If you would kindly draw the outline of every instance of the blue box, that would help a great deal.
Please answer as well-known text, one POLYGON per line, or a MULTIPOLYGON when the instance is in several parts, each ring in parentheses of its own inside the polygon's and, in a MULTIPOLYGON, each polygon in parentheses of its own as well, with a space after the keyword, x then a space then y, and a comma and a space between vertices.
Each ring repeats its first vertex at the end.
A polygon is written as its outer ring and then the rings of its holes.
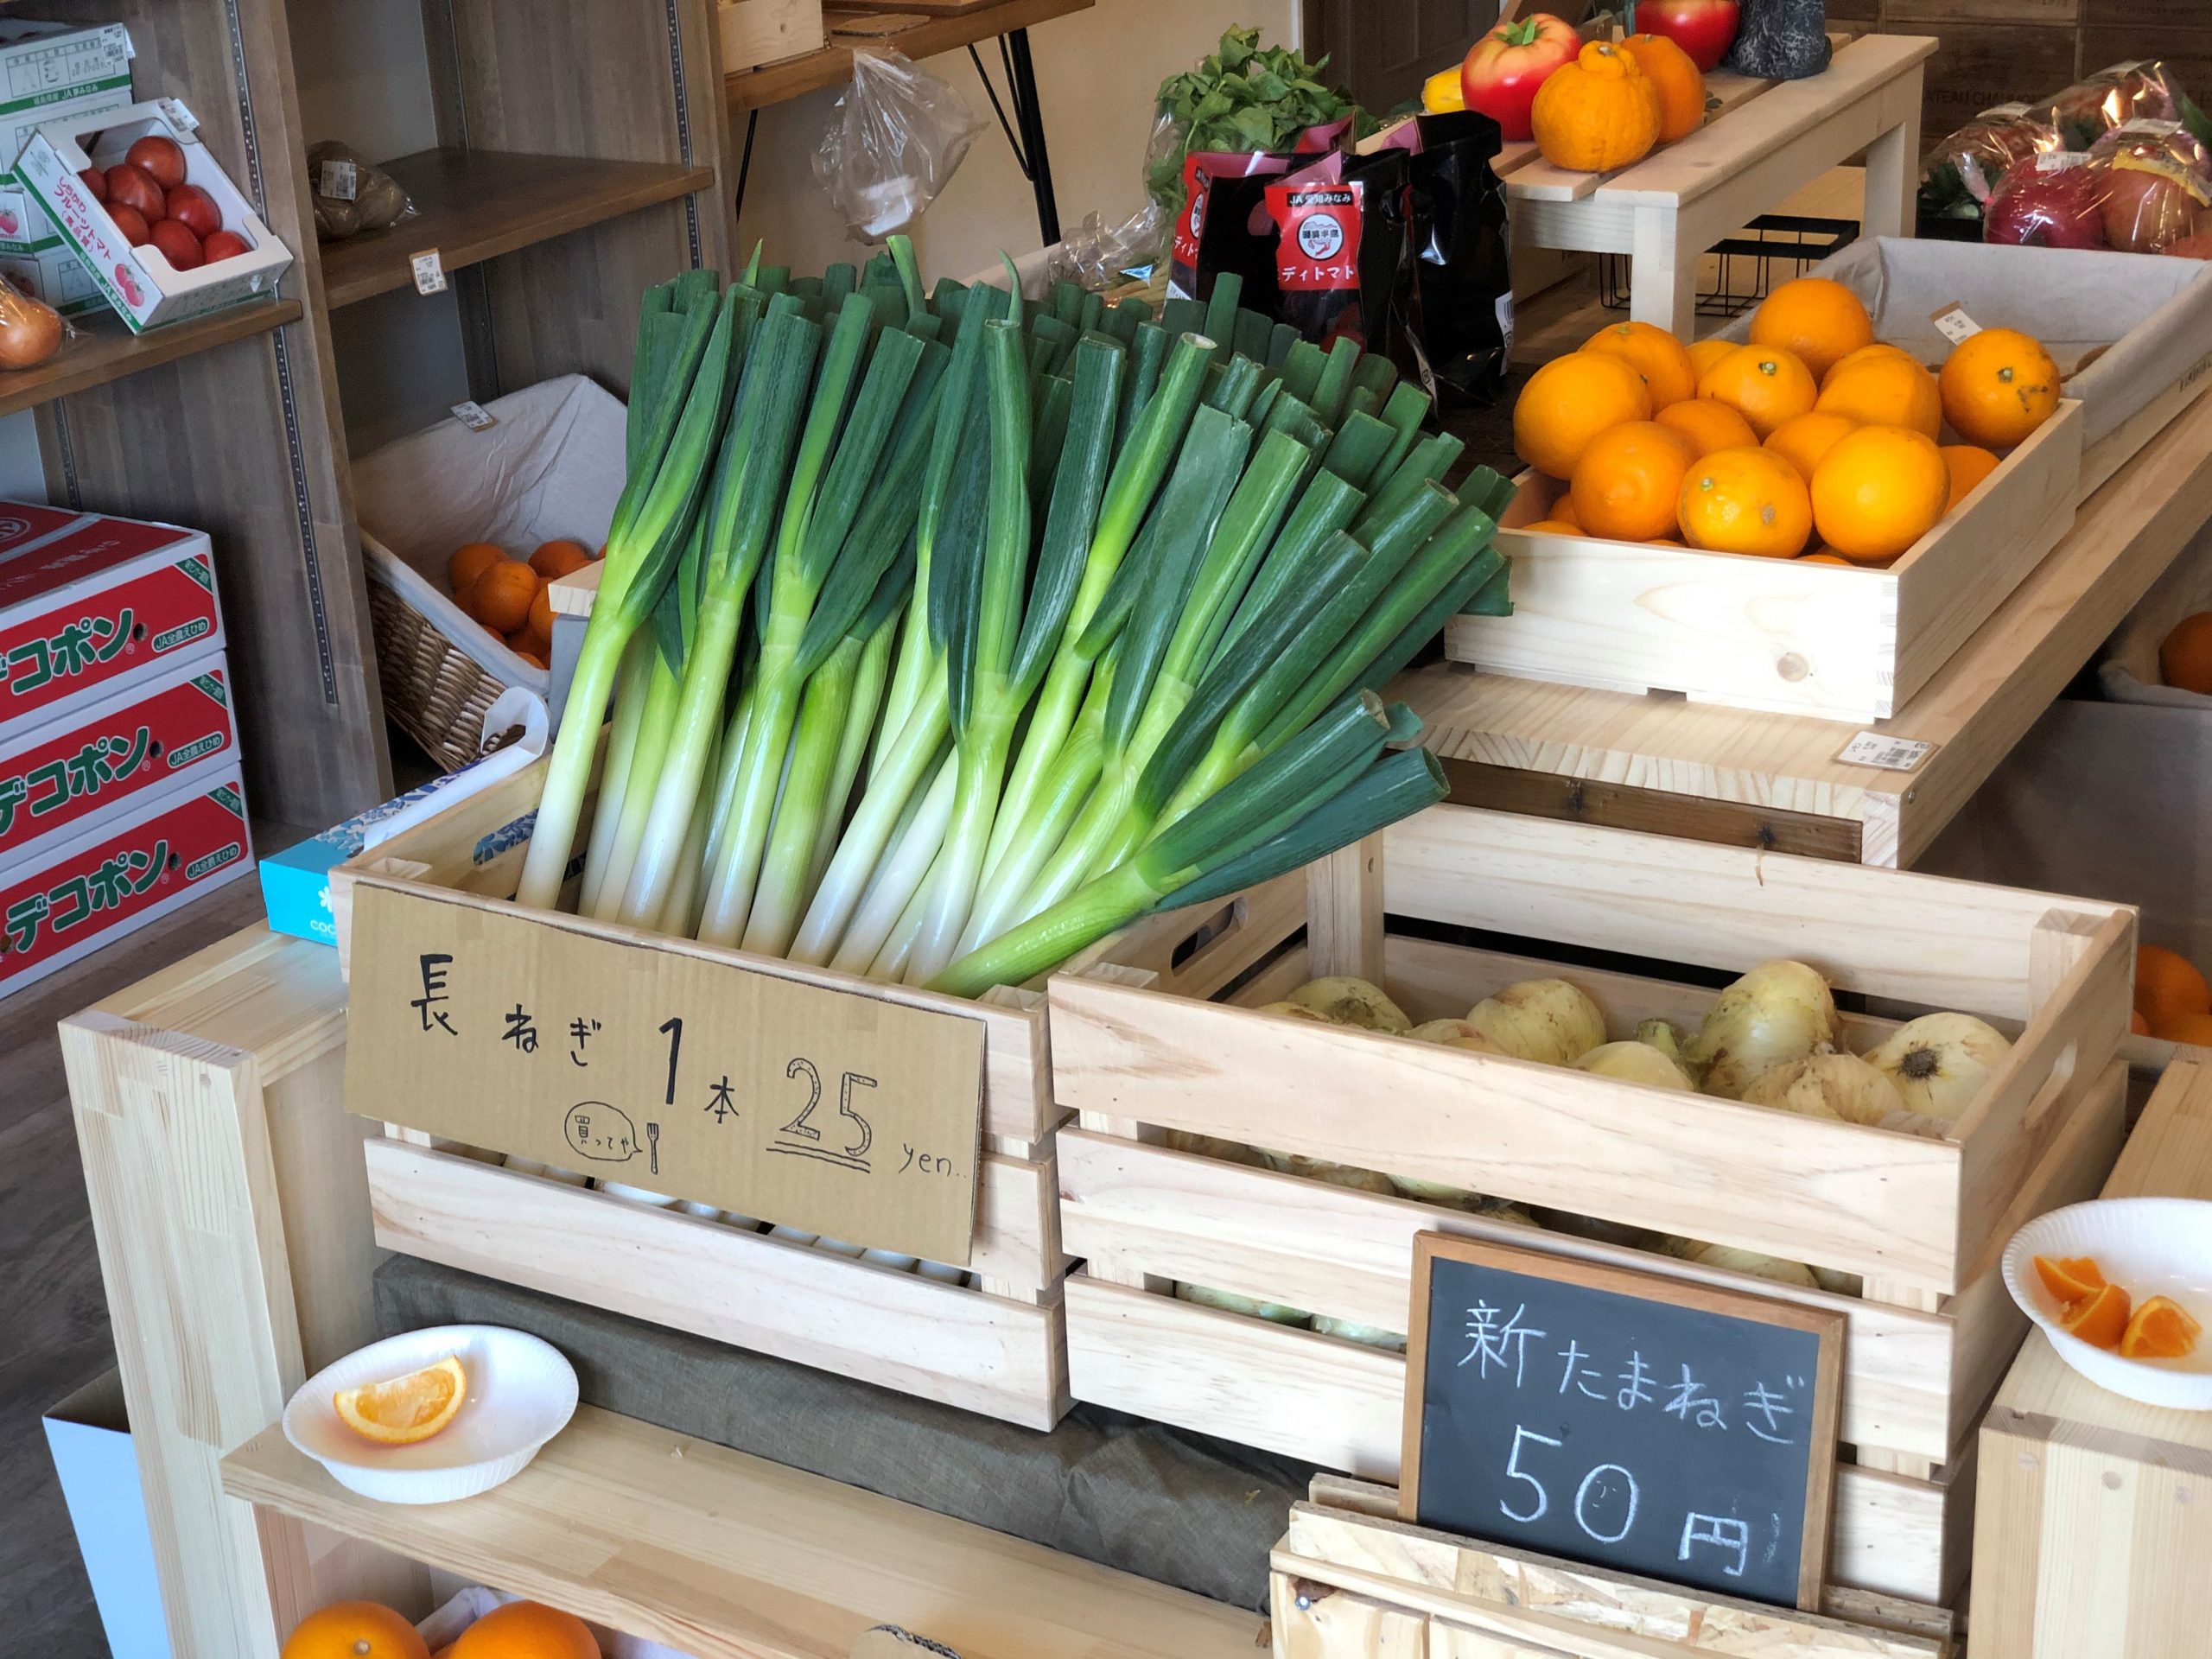
POLYGON ((47 1412, 43 1420, 51 1452, 113 1659, 172 1659, 145 1503, 118 1375, 111 1370, 47 1412))

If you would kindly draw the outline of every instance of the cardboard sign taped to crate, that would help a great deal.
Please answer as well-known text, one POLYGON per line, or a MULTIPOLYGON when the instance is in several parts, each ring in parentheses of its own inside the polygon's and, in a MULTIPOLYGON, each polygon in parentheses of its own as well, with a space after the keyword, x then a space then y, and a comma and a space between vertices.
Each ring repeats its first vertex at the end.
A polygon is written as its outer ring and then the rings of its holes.
POLYGON ((671 1198, 697 1201, 861 1245, 966 1266, 975 1218, 983 1049, 982 1023, 743 968, 688 941, 607 932, 569 916, 511 911, 463 894, 429 894, 362 880, 356 886, 346 1090, 353 1112, 671 1198))
POLYGON ((1508 1245, 1432 1232, 1417 1235, 1411 1300, 1401 1517, 1423 1525, 1770 1604, 1816 1610, 1827 1569, 1845 1317, 1774 1300, 1508 1245))

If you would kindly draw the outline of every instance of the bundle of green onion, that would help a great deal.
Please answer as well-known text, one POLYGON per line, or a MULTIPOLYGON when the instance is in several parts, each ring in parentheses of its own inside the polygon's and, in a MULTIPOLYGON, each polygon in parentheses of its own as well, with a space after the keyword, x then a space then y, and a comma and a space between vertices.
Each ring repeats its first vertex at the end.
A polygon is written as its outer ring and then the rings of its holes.
POLYGON ((577 903, 585 914, 968 995, 1027 981, 1146 912, 1220 897, 1313 861, 1443 797, 1411 713, 1375 694, 1456 612, 1506 610, 1506 566, 1490 542, 1511 486, 1482 467, 1457 498, 1440 482, 1462 446, 1421 432, 1429 399, 1348 339, 1325 351, 1239 306, 1236 278, 1220 278, 1211 302, 1111 305, 1064 283, 1038 306, 992 286, 941 283, 925 297, 908 245, 895 238, 887 254, 809 278, 754 264, 728 289, 694 271, 645 295, 629 404, 627 476, 517 896, 539 908, 559 903, 594 767, 601 779, 577 903))

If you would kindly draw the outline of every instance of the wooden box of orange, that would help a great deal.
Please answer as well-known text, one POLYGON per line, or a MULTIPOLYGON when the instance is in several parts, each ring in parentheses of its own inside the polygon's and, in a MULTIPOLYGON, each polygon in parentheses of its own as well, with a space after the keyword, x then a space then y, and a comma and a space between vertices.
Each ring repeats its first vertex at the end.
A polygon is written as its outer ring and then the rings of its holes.
POLYGON ((1646 323, 1615 323, 1532 375, 1515 406, 1516 447, 1529 463, 1497 539, 1514 563, 1514 614, 1453 619, 1446 636, 1449 656, 1503 674, 1635 692, 1672 690, 1696 701, 1864 722, 1891 715, 1959 648, 2071 526, 2082 450, 2082 409, 2061 395, 2056 369, 2035 340, 1993 327, 1952 350, 1938 373, 1905 351, 1878 341, 1876 322, 1847 288, 1818 277, 1779 287, 1747 325, 1752 341, 1682 343, 1646 323))
MULTIPOLYGON (((1061 1225, 1068 1250, 1086 1262, 1066 1285, 1071 1377, 1076 1397, 1388 1483, 1399 1476, 1405 1359, 1387 1334, 1405 1328, 1415 1235, 1437 1229, 1684 1281, 1781 1297, 1847 1319, 1831 1591, 1948 1607, 1964 1576, 1973 1507, 1974 1425, 2027 1327, 2001 1283, 2002 1247, 2023 1221, 2094 1192, 2120 1146, 2134 914, 2126 907, 1445 804, 1309 869, 1302 902, 1224 916, 1271 950, 1258 968, 1208 999, 1077 967, 1049 982, 1054 1092, 1079 1118, 1058 1140, 1061 1225), (1472 1017, 1509 982, 1562 979, 1589 1000, 1616 1040, 1656 1019, 1694 1032, 1719 1009, 1698 975, 1795 955, 1835 988, 1907 1010, 1981 1016, 2012 1036, 1979 1081, 1963 1076, 1942 1122, 1801 1116, 1697 1090, 1422 1038, 1420 1026, 1472 1017), (1350 974, 1382 988, 1411 1035, 1317 1021, 1277 1010, 1314 977, 1350 974), (1590 948, 1694 966, 1649 977, 1569 965, 1590 948), (1696 1251, 1657 1252, 1654 1234, 1707 1241, 1696 1251)), ((1896 1035, 1891 1020, 1844 1012, 1827 1040, 1858 1057, 1896 1035)))

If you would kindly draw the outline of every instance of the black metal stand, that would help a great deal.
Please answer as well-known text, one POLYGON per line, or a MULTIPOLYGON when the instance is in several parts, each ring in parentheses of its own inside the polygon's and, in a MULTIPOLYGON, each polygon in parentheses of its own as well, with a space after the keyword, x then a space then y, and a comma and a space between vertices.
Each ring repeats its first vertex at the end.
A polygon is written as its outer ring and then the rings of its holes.
MULTIPOLYGON (((1012 122, 974 45, 967 48, 1021 174, 1032 184, 1040 232, 1040 245, 1049 246, 1060 241, 1061 231, 1027 29, 1018 29, 998 36, 1013 112, 1012 122)), ((733 219, 742 213, 760 111, 748 110, 745 138, 735 187, 733 219)))

